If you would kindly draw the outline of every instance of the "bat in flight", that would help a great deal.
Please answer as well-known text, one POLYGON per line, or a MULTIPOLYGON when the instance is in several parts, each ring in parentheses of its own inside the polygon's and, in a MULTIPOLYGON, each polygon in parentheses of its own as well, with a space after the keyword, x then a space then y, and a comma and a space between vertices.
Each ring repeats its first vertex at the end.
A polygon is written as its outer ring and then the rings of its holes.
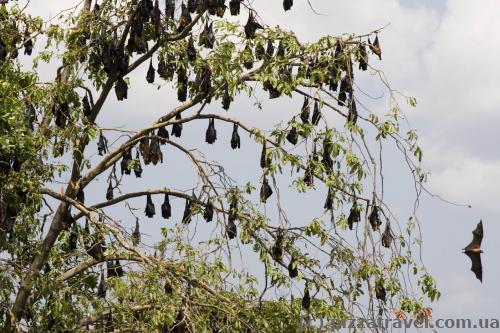
POLYGON ((464 253, 471 259, 472 264, 471 269, 475 274, 477 278, 482 282, 482 272, 481 253, 483 252, 481 249, 481 244, 483 237, 483 230, 482 219, 473 231, 473 238, 471 242, 463 249, 464 253))

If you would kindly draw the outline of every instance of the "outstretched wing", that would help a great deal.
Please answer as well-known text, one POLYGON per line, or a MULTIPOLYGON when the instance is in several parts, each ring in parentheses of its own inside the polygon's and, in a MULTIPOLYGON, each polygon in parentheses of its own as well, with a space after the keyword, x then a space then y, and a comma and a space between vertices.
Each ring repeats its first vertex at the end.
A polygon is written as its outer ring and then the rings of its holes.
POLYGON ((483 228, 482 221, 480 221, 475 228, 472 233, 473 233, 473 238, 469 245, 467 245, 463 250, 468 251, 476 249, 480 249, 483 237, 483 228))
POLYGON ((482 268, 481 255, 482 254, 478 253, 465 252, 466 255, 470 258, 472 263, 471 268, 471 272, 472 270, 475 274, 476 278, 480 280, 482 283, 482 268))

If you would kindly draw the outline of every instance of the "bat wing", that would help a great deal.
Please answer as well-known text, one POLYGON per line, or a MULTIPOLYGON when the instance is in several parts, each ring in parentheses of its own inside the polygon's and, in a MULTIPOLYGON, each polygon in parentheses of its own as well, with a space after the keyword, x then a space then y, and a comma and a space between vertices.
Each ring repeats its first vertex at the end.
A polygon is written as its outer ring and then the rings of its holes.
POLYGON ((481 255, 482 254, 478 253, 465 252, 465 253, 471 260, 471 269, 475 274, 476 278, 479 279, 482 283, 482 268, 481 255))
POLYGON ((473 234, 473 238, 471 242, 466 246, 464 250, 468 251, 476 249, 480 249, 483 237, 483 228, 482 221, 480 221, 475 228, 472 233, 473 234))

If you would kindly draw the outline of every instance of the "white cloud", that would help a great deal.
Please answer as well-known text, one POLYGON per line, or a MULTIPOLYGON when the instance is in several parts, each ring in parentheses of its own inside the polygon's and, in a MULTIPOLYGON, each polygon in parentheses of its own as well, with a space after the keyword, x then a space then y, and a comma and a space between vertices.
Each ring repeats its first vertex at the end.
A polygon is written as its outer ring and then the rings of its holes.
POLYGON ((479 7, 476 3, 464 0, 458 0, 449 2, 439 27, 431 37, 432 45, 424 50, 422 59, 424 75, 421 80, 414 83, 420 103, 416 113, 411 115, 422 132, 427 164, 434 173, 430 183, 436 191, 448 197, 462 201, 476 203, 480 208, 498 211, 496 203, 500 197, 496 186, 500 181, 500 156, 496 147, 495 141, 500 115, 498 108, 500 101, 498 78, 500 74, 500 63, 496 60, 500 45, 500 40, 491 32, 500 30, 500 22, 495 14, 500 8, 498 1, 483 1, 479 7))

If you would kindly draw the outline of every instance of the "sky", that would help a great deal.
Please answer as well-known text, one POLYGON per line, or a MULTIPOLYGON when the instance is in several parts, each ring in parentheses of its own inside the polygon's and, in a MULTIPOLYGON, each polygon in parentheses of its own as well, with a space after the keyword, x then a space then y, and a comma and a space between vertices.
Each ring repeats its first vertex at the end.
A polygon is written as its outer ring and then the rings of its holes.
MULTIPOLYGON (((314 15, 306 1, 296 0, 292 11, 283 13, 280 1, 253 0, 253 4, 264 23, 294 31, 301 40, 311 40, 327 34, 364 33, 386 26, 380 35, 383 57, 381 62, 372 57, 372 65, 384 71, 392 87, 405 95, 414 96, 418 103, 416 108, 404 107, 409 123, 418 131, 424 154, 424 165, 430 173, 428 190, 441 197, 423 195, 418 212, 423 234, 423 259, 429 272, 435 277, 443 297, 432 305, 435 318, 500 318, 500 266, 495 258, 500 251, 500 243, 496 239, 500 233, 497 217, 500 212, 500 158, 498 130, 500 124, 499 63, 500 41, 500 2, 496 0, 471 1, 467 0, 363 0, 351 1, 329 0, 311 0, 311 4, 320 15, 314 15), (470 263, 461 250, 471 239, 471 232, 481 218, 484 224, 485 236, 483 243, 483 284, 469 271, 470 263)), ((136 128, 151 122, 175 104, 175 97, 166 90, 148 87, 143 77, 147 68, 142 66, 132 79, 131 96, 126 104, 110 99, 98 121, 102 126, 119 124, 127 128, 136 128)), ((414 197, 409 178, 400 167, 401 156, 390 151, 386 154, 388 170, 386 198, 403 221, 410 215, 414 197)), ((235 102, 237 115, 250 124, 270 129, 273 122, 288 117, 291 108, 299 109, 298 100, 264 101, 262 111, 254 111, 251 101, 239 99, 235 102)), ((235 170, 235 178, 255 182, 259 167, 248 162, 247 154, 258 158, 260 147, 251 147, 251 140, 242 135, 242 143, 249 150, 234 152, 227 148, 211 148, 210 157, 227 163, 227 170, 235 170)), ((175 187, 190 179, 186 171, 191 167, 172 151, 166 151, 166 171, 146 173, 144 181, 161 181, 175 187), (169 159, 179 162, 169 164, 169 159)), ((31 3, 31 12, 43 16, 52 15, 78 1, 35 1, 31 3)), ((183 136, 188 144, 195 145, 202 141, 206 124, 186 128, 183 136)), ((361 79, 361 85, 371 94, 377 96, 384 93, 372 78, 361 79)), ((313 208, 317 198, 325 196, 323 192, 302 197, 300 201, 313 208)), ((230 128, 218 123, 220 140, 229 142, 230 128)), ((294 218, 302 218, 304 213, 292 210, 298 199, 289 199, 294 218)), ((474 330, 438 330, 445 332, 478 332, 474 330)), ((384 108, 385 97, 374 108, 384 108)), ((41 68, 42 72, 53 73, 51 68, 41 68)), ((140 188, 141 183, 134 183, 129 188, 140 188)), ((148 231, 153 235, 155 229, 151 227, 148 231)), ((162 202, 157 198, 157 208, 162 202)))

